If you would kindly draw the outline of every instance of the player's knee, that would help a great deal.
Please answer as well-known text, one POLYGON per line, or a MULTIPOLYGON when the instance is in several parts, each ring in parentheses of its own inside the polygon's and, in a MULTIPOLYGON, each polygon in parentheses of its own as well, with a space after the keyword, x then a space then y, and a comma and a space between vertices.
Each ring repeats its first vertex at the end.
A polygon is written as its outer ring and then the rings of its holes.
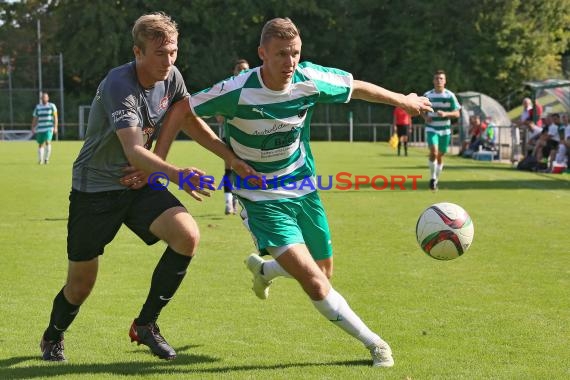
POLYGON ((66 285, 65 291, 65 295, 68 301, 73 304, 77 305, 81 305, 89 296, 94 286, 95 280, 89 281, 71 282, 66 285))
POLYGON ((194 256, 200 240, 200 233, 198 228, 185 228, 176 236, 168 244, 177 252, 183 255, 188 256, 194 256))
POLYGON ((321 300, 325 298, 329 291, 330 287, 328 280, 319 276, 320 277, 314 277, 309 281, 303 285, 305 291, 312 300, 321 300))

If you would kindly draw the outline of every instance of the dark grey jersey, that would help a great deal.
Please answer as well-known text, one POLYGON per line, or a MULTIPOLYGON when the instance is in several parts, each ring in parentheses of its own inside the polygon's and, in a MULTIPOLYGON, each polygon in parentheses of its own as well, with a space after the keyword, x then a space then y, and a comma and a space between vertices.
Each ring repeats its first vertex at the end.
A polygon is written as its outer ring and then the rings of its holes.
POLYGON ((72 187, 77 190, 87 192, 96 192, 126 189, 118 180, 124 175, 123 168, 129 165, 121 144, 116 133, 118 129, 130 127, 139 127, 147 150, 152 147, 152 143, 159 131, 165 115, 171 105, 189 95, 182 77, 177 68, 173 67, 168 78, 162 82, 157 82, 153 88, 145 89, 139 84, 136 74, 135 62, 131 62, 122 66, 112 69, 100 84, 90 109, 85 141, 83 146, 73 166, 72 187))

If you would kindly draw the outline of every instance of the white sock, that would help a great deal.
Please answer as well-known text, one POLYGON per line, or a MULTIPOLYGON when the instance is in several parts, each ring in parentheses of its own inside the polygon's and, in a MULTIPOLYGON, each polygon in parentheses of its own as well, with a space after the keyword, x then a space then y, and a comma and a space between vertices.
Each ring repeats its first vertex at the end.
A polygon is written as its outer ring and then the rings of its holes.
POLYGON ((440 178, 439 177, 443 169, 443 161, 442 163, 436 166, 435 172, 436 178, 440 178))
POLYGON ((49 145, 46 146, 45 159, 46 162, 49 161, 51 155, 51 151, 52 147, 50 143, 49 145))
POLYGON ((437 178, 436 173, 436 162, 435 160, 433 161, 428 161, 428 165, 430 170, 430 177, 431 179, 435 179, 437 178))
POLYGON ((343 297, 331 287, 328 295, 322 301, 312 301, 317 310, 334 324, 336 325, 352 336, 359 340, 368 348, 377 344, 381 341, 380 337, 369 329, 359 317, 354 312, 343 297))
POLYGON ((38 148, 38 161, 39 163, 43 163, 44 157, 44 148, 43 146, 38 148))
POLYGON ((232 204, 232 202, 233 194, 230 192, 226 193, 224 193, 225 199, 226 204, 232 204))
POLYGON ((263 265, 263 274, 262 276, 265 280, 270 281, 277 277, 282 276, 282 277, 293 278, 276 260, 272 259, 267 261, 263 265))

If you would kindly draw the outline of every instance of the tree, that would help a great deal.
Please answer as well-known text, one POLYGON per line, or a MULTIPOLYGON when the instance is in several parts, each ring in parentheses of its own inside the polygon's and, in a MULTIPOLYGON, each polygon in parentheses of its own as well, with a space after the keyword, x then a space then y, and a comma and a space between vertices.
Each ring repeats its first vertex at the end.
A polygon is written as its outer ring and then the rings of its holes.
POLYGON ((513 88, 520 87, 522 82, 528 80, 538 80, 562 76, 562 70, 560 57, 568 48, 570 34, 567 26, 570 20, 570 3, 565 0, 525 0, 524 2, 517 0, 498 2, 490 0, 483 0, 479 6, 479 15, 474 25, 478 43, 471 59, 473 71, 469 75, 480 80, 480 86, 487 89, 488 93, 497 96, 510 92, 513 88))
POLYGON ((453 91, 476 90, 500 99, 527 80, 562 76, 561 56, 570 50, 570 2, 566 0, 455 0, 402 0, 398 1, 366 0, 192 0, 184 2, 165 2, 161 0, 94 0, 87 2, 80 0, 29 0, 18 2, 0 2, 0 53, 17 58, 16 79, 35 86, 33 59, 36 53, 36 19, 42 20, 42 47, 44 55, 64 54, 66 103, 84 103, 90 101, 98 84, 109 69, 133 59, 131 30, 133 22, 144 13, 161 10, 172 16, 180 27, 178 66, 186 80, 189 91, 199 90, 230 75, 234 59, 245 58, 254 66, 260 64, 257 51, 261 29, 267 20, 274 17, 289 17, 300 27, 303 40, 303 59, 349 71, 357 77, 400 91, 421 93, 431 87, 432 74, 437 68, 447 71, 449 86, 453 91))

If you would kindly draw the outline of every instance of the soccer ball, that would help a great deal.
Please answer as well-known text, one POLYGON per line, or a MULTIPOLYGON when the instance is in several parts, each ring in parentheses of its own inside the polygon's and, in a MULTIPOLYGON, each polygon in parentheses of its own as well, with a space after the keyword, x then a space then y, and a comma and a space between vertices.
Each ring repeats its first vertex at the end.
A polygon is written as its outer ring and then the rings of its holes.
POLYGON ((449 260, 457 258, 467 251, 473 241, 474 233, 474 226, 470 217, 462 207, 452 203, 437 203, 427 208, 420 216, 416 225, 416 237, 419 244, 423 251, 431 257, 440 260, 449 260))

